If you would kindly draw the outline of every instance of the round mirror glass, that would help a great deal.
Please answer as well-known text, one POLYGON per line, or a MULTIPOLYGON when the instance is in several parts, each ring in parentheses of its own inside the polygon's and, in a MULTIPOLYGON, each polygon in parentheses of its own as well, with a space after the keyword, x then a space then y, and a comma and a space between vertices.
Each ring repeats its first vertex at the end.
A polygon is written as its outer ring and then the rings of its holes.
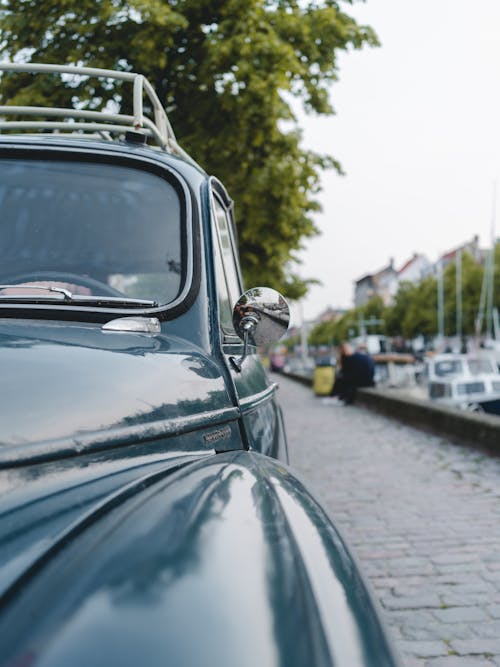
POLYGON ((290 312, 287 302, 281 294, 273 289, 265 287, 256 287, 245 292, 239 299, 233 311, 233 325, 239 336, 243 339, 247 331, 249 343, 258 346, 262 346, 276 343, 287 331, 290 319, 290 312))

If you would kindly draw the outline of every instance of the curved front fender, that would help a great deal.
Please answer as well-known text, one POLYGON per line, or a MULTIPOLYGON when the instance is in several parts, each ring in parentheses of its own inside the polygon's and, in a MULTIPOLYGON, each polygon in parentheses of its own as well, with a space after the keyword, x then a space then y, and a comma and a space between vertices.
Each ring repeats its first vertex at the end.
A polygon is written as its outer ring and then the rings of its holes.
POLYGON ((8 659, 7 664, 28 664, 46 667, 89 666, 195 666, 240 667, 393 666, 394 659, 365 586, 340 537, 304 487, 287 470, 274 461, 251 451, 218 455, 190 465, 137 494, 88 527, 31 578, 0 616, 0 654, 8 659))

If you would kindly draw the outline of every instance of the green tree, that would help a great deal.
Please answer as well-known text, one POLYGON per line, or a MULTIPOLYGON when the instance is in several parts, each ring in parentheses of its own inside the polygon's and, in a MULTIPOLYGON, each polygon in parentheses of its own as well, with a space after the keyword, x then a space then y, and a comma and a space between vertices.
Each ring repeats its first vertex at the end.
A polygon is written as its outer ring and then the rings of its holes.
POLYGON ((434 277, 430 276, 416 285, 409 282, 404 282, 400 285, 393 304, 385 309, 384 316, 387 334, 391 336, 402 336, 407 339, 420 335, 429 336, 437 334, 437 282, 434 277))
POLYGON ((406 313, 402 321, 402 334, 404 338, 410 339, 416 336, 421 335, 428 337, 436 335, 438 329, 437 322, 437 281, 433 276, 429 276, 420 282, 416 287, 408 308, 406 313))
MULTIPOLYGON (((385 315, 388 334, 394 336, 400 335, 406 338, 412 338, 418 335, 431 336, 436 335, 438 330, 437 295, 437 278, 429 276, 418 284, 402 283, 399 288, 393 304, 387 308, 385 315)), ((473 335, 474 331, 474 322, 477 312, 479 302, 483 269, 468 252, 462 255, 462 330, 463 334, 473 335)), ((443 277, 445 336, 454 336, 457 329, 457 294, 456 263, 452 262, 446 266, 443 277)))
POLYGON ((321 322, 311 329, 308 340, 310 344, 317 345, 337 345, 360 333, 361 321, 365 321, 365 325, 367 334, 382 333, 386 332, 384 324, 366 324, 366 320, 372 319, 379 320, 384 318, 386 311, 382 298, 378 296, 374 297, 363 306, 349 310, 340 319, 333 321, 321 322))
POLYGON ((348 311, 335 323, 333 331, 333 339, 335 344, 339 344, 343 341, 347 341, 351 336, 351 334, 355 334, 357 331, 355 323, 355 309, 348 311))
POLYGON ((328 321, 320 322, 313 327, 309 333, 308 338, 308 343, 311 345, 331 345, 335 343, 335 328, 336 322, 330 320, 328 321))
MULTIPOLYGON (((338 52, 378 43, 371 28, 359 25, 342 8, 353 0, 23 0, 4 0, 0 1, 1 51, 3 58, 41 62, 69 63, 142 72, 149 78, 164 102, 180 143, 209 172, 219 176, 228 187, 236 202, 241 254, 248 284, 270 284, 295 299, 304 294, 307 286, 292 269, 303 239, 317 233, 312 214, 318 210, 319 173, 324 168, 341 168, 332 157, 304 150, 289 101, 292 95, 300 99, 308 113, 333 114, 328 93, 330 84, 338 78, 338 52)), ((76 100, 89 109, 102 109, 110 99, 121 102, 121 90, 105 81, 71 80, 56 88, 51 76, 35 81, 31 75, 16 74, 2 77, 2 103, 27 104, 54 103, 63 107, 76 100)))
MULTIPOLYGON (((377 320, 383 320, 386 310, 386 308, 383 299, 379 296, 374 296, 363 306, 359 308, 359 314, 364 320, 368 320, 372 319, 377 320)), ((380 333, 383 328, 385 331, 385 321, 384 324, 380 324, 368 325, 369 329, 374 328, 373 332, 371 330, 367 333, 379 333, 380 333)))
POLYGON ((410 307, 411 302, 415 297, 417 287, 410 282, 402 282, 399 287, 392 306, 388 306, 384 312, 384 319, 388 336, 403 336, 403 323, 410 307))

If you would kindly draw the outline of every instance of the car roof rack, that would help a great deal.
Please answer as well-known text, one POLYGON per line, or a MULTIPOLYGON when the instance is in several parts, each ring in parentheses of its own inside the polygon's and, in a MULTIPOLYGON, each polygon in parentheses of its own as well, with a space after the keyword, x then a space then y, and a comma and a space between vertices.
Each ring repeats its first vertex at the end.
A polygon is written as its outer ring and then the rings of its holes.
POLYGON ((27 63, 0 63, 0 72, 51 73, 93 77, 133 83, 133 115, 86 110, 82 109, 28 106, 0 105, 0 130, 51 130, 67 132, 83 132, 102 133, 135 131, 151 139, 164 150, 194 162, 192 158, 179 146, 166 113, 151 83, 142 74, 104 69, 66 65, 27 63), (31 116, 54 117, 61 120, 26 121, 8 120, 5 116, 31 116), (153 110, 153 118, 145 117, 143 111, 144 94, 148 98, 153 110))

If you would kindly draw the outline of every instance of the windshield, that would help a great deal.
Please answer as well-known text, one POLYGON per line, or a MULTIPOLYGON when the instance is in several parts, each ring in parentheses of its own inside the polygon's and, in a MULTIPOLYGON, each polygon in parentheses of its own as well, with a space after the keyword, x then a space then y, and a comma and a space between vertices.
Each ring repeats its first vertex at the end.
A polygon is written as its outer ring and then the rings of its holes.
POLYGON ((435 367, 435 374, 440 377, 444 377, 448 375, 454 374, 458 374, 463 373, 462 362, 458 360, 448 360, 436 362, 435 367))
POLYGON ((493 365, 489 360, 485 359, 472 359, 468 360, 468 364, 469 370, 472 375, 476 375, 484 373, 494 373, 495 371, 493 365))
POLYGON ((102 297, 139 299, 164 304, 173 301, 182 290, 181 205, 176 190, 166 179, 144 170, 113 164, 70 161, 1 159, 0 164, 0 286, 0 299, 27 298, 64 298, 64 292, 44 291, 44 287, 57 289, 86 298, 96 296, 102 297))

